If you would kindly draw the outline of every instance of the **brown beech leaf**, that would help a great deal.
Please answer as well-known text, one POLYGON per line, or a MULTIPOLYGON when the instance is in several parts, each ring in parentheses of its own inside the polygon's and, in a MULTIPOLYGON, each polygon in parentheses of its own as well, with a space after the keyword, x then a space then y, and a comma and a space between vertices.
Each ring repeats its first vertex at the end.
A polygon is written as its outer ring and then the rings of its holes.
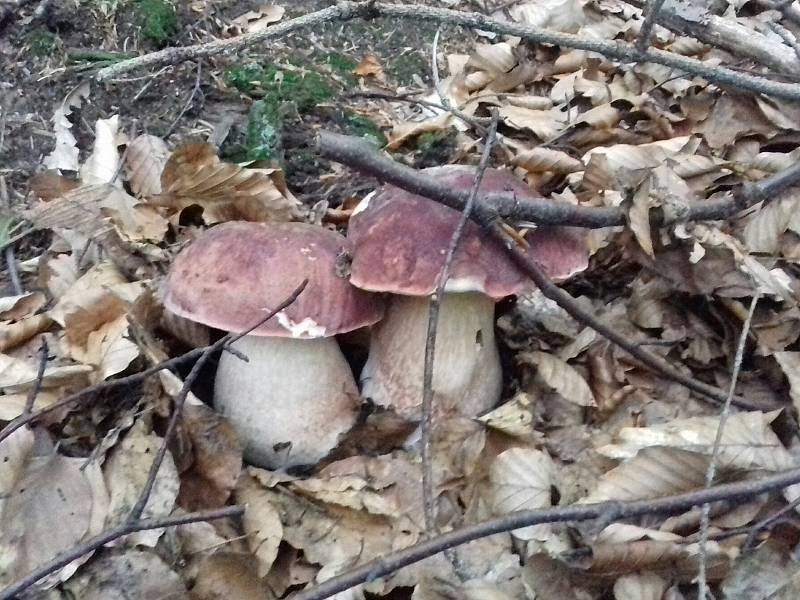
MULTIPOLYGON (((162 440, 154 434, 146 432, 143 422, 140 418, 109 454, 102 470, 110 496, 110 502, 107 526, 115 526, 126 519, 139 496, 147 478, 153 460, 162 440)), ((175 504, 179 487, 178 474, 171 456, 168 452, 158 471, 152 493, 141 518, 163 517, 170 514, 175 504)), ((136 532, 125 537, 129 544, 153 547, 163 533, 163 529, 136 532)))
MULTIPOLYGON (((4 465, 0 486, 0 552, 3 558, 0 568, 0 585, 7 585, 16 580, 20 573, 26 573, 54 558, 58 554, 69 549, 84 539, 101 533, 107 512, 108 499, 98 463, 90 460, 62 456, 45 447, 36 449, 29 429, 23 428, 16 431, 0 444, 0 456, 4 465)), ((46 588, 68 579, 88 557, 84 557, 51 574, 45 581, 46 588)))
POLYGON ((373 54, 367 54, 360 61, 353 71, 354 74, 361 77, 373 77, 378 80, 381 81, 385 79, 384 71, 377 56, 373 54))
POLYGON ((161 192, 161 174, 169 156, 169 150, 165 142, 159 137, 148 134, 142 134, 130 142, 127 147, 124 159, 125 172, 133 193, 140 198, 158 194, 161 192))
POLYGON ((218 600, 224 598, 228 600, 274 600, 275 596, 260 580, 253 556, 246 554, 227 552, 217 552, 201 559, 196 568, 197 574, 191 596, 192 600, 218 600))
POLYGON ((558 393, 564 399, 580 406, 595 406, 595 401, 591 389, 584 378, 575 368, 556 356, 542 352, 534 351, 519 354, 517 360, 523 363, 534 364, 537 368, 537 374, 544 382, 558 393))
POLYGON ((244 504, 247 507, 241 523, 248 537, 247 542, 251 551, 258 561, 257 572, 259 577, 264 577, 270 570, 278 555, 279 546, 283 538, 283 528, 280 516, 276 508, 270 501, 269 495, 265 491, 249 474, 243 474, 236 489, 237 502, 244 504))
POLYGON ((668 586, 668 582, 660 576, 653 573, 638 573, 625 575, 619 578, 614 585, 614 596, 615 600, 661 600, 664 593, 668 586))
POLYGON ((92 152, 80 169, 80 179, 85 184, 103 184, 107 183, 121 188, 122 182, 118 175, 120 161, 117 138, 119 126, 119 115, 114 115, 107 119, 97 119, 95 129, 95 136, 92 152))
POLYGON ((173 152, 166 164, 161 176, 161 194, 149 198, 150 202, 178 211, 192 205, 203 207, 203 218, 207 224, 231 220, 243 220, 267 222, 289 221, 299 216, 299 202, 290 194, 280 171, 249 169, 230 163, 221 162, 211 145, 202 143, 192 143, 181 146, 173 152))

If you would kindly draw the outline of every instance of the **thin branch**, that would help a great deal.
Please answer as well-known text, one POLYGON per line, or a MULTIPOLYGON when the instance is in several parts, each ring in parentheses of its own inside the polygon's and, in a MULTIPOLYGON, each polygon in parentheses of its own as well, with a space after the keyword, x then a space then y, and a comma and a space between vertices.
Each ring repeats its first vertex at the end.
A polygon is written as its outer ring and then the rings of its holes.
MULTIPOLYGON (((722 408, 708 467, 705 476, 705 488, 711 488, 716 472, 717 461, 725 426, 730 414, 731 405, 742 364, 746 343, 750 330, 754 314, 760 295, 756 290, 751 302, 747 316, 743 324, 735 355, 728 394, 722 408)), ((710 504, 704 503, 701 509, 699 549, 698 596, 698 600, 705 600, 707 588, 706 573, 706 546, 708 538, 708 532, 710 521, 710 504)))
POLYGON ((57 571, 72 562, 96 550, 109 543, 134 532, 157 529, 197 522, 240 516, 245 512, 245 506, 230 506, 222 508, 160 518, 141 520, 134 522, 126 522, 108 531, 102 533, 58 555, 50 561, 39 567, 11 585, 0 591, 0 600, 11 600, 43 578, 57 571))
POLYGON ((290 296, 243 333, 228 333, 210 346, 206 347, 192 368, 175 400, 172 413, 160 447, 151 465, 148 477, 137 501, 127 518, 127 522, 131 523, 140 519, 154 487, 158 473, 168 450, 168 446, 177 428, 187 396, 204 365, 212 354, 233 343, 270 319, 296 301, 307 285, 309 279, 305 279, 291 294, 290 296))
POLYGON ((595 40, 582 36, 540 29, 523 24, 497 20, 479 13, 459 11, 416 4, 408 5, 368 1, 358 2, 342 0, 336 5, 270 26, 264 30, 228 39, 190 46, 169 48, 113 64, 98 71, 97 76, 100 81, 107 80, 134 69, 150 68, 233 52, 280 37, 301 29, 335 21, 345 21, 357 18, 368 19, 384 17, 429 21, 519 37, 528 42, 547 44, 599 53, 610 59, 626 62, 639 61, 660 64, 703 77, 709 81, 734 88, 796 101, 800 100, 800 85, 773 81, 761 77, 739 73, 731 69, 707 64, 701 61, 661 50, 653 49, 639 53, 634 46, 620 41, 595 40))
POLYGON ((641 26, 639 34, 634 46, 638 52, 642 53, 646 52, 654 28, 657 22, 657 18, 665 0, 647 0, 644 10, 644 20, 641 26))
POLYGON ((41 342, 39 353, 39 363, 36 378, 30 391, 27 397, 22 416, 27 417, 31 415, 35 402, 40 391, 44 376, 49 356, 49 349, 46 338, 43 335, 41 342))
POLYGON ((431 440, 433 412, 433 377, 437 330, 440 308, 455 253, 471 214, 483 176, 488 165, 495 139, 499 115, 495 108, 492 115, 492 120, 484 144, 484 148, 468 199, 461 213, 448 245, 442 270, 439 275, 435 291, 430 300, 424 360, 421 432, 422 482, 426 531, 437 533, 435 500, 431 462, 431 440))
MULTIPOLYGON (((471 217, 503 246, 509 256, 523 273, 530 277, 546 297, 554 301, 576 320, 590 327, 620 347, 659 374, 677 382, 705 397, 720 403, 724 403, 728 396, 725 391, 700 381, 686 374, 646 348, 630 340, 583 308, 570 294, 554 284, 531 258, 517 246, 517 242, 510 237, 499 223, 498 214, 483 201, 484 196, 476 201, 471 217)), ((467 200, 461 195, 448 190, 447 194, 426 194, 428 190, 440 191, 444 187, 430 177, 398 164, 376 151, 367 143, 357 138, 322 131, 319 137, 318 147, 323 156, 349 166, 361 172, 396 185, 399 180, 403 182, 402 188, 462 211, 467 200), (393 178, 385 174, 397 171, 399 166, 402 178, 393 178)), ((736 395, 732 400, 735 405, 752 410, 762 410, 766 408, 736 395)), ((791 168, 800 171, 800 165, 791 168)))
MULTIPOLYGON (((411 192, 439 202, 457 210, 462 209, 468 195, 442 184, 434 178, 397 162, 385 154, 377 154, 365 140, 322 131, 318 141, 319 149, 333 160, 357 169, 361 172, 411 192)), ((512 193, 493 193, 478 195, 479 202, 475 209, 476 216, 485 221, 501 218, 514 222, 529 221, 541 225, 567 225, 594 229, 627 225, 626 216, 623 210, 615 207, 595 208, 544 199, 533 201, 521 201, 512 193)), ((667 223, 727 219, 767 198, 773 198, 786 189, 800 183, 800 162, 791 167, 755 183, 744 183, 726 198, 716 200, 688 202, 680 213, 668 218, 658 209, 651 211, 651 225, 656 227, 667 223)))
POLYGON ((515 512, 451 531, 445 534, 373 560, 330 579, 312 588, 290 596, 290 600, 323 600, 362 583, 380 578, 446 550, 475 540, 529 526, 543 523, 574 522, 602 519, 616 521, 655 514, 675 514, 703 504, 727 500, 745 500, 766 492, 784 488, 800 482, 800 468, 783 471, 760 479, 720 485, 707 489, 650 500, 600 503, 515 512))

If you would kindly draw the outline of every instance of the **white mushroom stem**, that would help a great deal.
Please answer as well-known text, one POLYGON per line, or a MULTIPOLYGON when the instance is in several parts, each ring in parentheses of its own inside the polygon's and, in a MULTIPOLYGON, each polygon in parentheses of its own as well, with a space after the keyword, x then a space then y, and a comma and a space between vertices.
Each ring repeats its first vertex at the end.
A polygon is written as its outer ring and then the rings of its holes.
MULTIPOLYGON (((502 373, 494 333, 494 301, 480 292, 444 293, 440 307, 433 375, 434 409, 437 414, 458 413, 473 416, 493 407, 499 399, 502 388, 502 373)), ((368 360, 361 375, 362 395, 380 405, 393 408, 398 414, 410 419, 418 419, 421 413, 425 346, 430 301, 428 297, 391 296, 383 321, 374 326, 368 360)))
POLYGON ((216 375, 214 401, 216 408, 229 419, 245 445, 244 459, 256 465, 273 469, 316 463, 330 452, 338 443, 339 437, 354 425, 357 415, 359 395, 351 370, 334 338, 301 339, 272 337, 244 336, 232 346, 249 358, 247 363, 229 352, 223 352, 216 375))

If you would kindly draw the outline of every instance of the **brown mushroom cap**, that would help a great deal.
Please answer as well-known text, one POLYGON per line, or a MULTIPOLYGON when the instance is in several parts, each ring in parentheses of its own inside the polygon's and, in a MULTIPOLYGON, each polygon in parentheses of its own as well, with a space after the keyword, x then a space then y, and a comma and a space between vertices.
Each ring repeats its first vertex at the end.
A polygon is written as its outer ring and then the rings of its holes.
MULTIPOLYGON (((405 295, 429 295, 435 290, 437 278, 443 267, 447 248, 460 216, 459 211, 387 184, 357 206, 350 221, 348 236, 353 245, 353 260, 351 268, 351 283, 363 289, 405 295)), ((498 242, 487 237, 474 222, 468 222, 453 261, 446 290, 454 292, 478 291, 496 299, 530 290, 534 285, 512 262, 498 242)), ((529 254, 552 279, 562 280, 586 268, 588 261, 588 252, 582 235, 574 229, 562 227, 540 227, 526 235, 529 254)), ((480 191, 488 193, 514 191, 521 201, 535 201, 542 197, 507 171, 487 168, 481 183, 480 191)), ((475 166, 447 165, 422 170, 425 174, 434 177, 448 187, 466 191, 471 189, 476 171, 475 166)))
POLYGON ((228 222, 207 230, 177 256, 167 280, 165 307, 176 315, 226 331, 243 332, 288 297, 306 277, 309 284, 294 303, 252 331, 249 335, 301 338, 328 337, 375 323, 382 315, 382 306, 376 297, 352 286, 342 272, 342 261, 348 258, 349 243, 343 236, 330 230, 303 223, 268 224, 248 222, 228 222))

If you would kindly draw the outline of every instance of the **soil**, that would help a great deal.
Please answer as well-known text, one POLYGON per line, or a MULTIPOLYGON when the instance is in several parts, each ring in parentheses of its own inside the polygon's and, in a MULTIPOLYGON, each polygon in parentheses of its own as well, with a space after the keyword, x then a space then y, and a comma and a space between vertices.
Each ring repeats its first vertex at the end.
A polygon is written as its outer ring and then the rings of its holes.
MULTIPOLYGON (((385 90, 414 89, 429 82, 430 48, 436 25, 409 21, 333 23, 231 56, 175 65, 156 72, 134 72, 104 85, 91 78, 110 59, 156 50, 161 45, 187 45, 233 35, 231 20, 264 4, 263 0, 186 0, 175 3, 175 27, 164 40, 154 40, 147 16, 153 12, 153 5, 170 0, 67 0, 40 4, 47 9, 38 15, 39 2, 28 1, 0 21, 0 174, 8 183, 12 203, 25 202, 30 176, 43 169, 42 160, 55 146, 51 116, 69 92, 85 80, 92 80, 89 98, 71 117, 82 160, 91 151, 95 120, 117 114, 128 137, 147 132, 165 138, 172 147, 187 141, 223 138, 219 154, 232 160, 246 158, 248 114, 265 91, 231 86, 231 76, 247 66, 286 69, 289 73, 319 74, 331 90, 329 97, 299 111, 296 107, 280 107, 285 133, 277 159, 285 169, 291 190, 310 205, 324 197, 334 206, 343 199, 367 190, 375 183, 355 177, 331 178, 332 166, 316 157, 309 146, 310 130, 324 128, 353 132, 354 119, 369 113, 369 101, 347 96, 362 84, 348 71, 368 54, 375 54, 386 72, 385 90)), ((474 44, 470 34, 451 28, 442 32, 440 48, 448 52, 463 50, 474 44)), ((287 1, 283 20, 333 4, 321 0, 287 1)), ((374 123, 373 127, 386 130, 388 123, 374 123)))

